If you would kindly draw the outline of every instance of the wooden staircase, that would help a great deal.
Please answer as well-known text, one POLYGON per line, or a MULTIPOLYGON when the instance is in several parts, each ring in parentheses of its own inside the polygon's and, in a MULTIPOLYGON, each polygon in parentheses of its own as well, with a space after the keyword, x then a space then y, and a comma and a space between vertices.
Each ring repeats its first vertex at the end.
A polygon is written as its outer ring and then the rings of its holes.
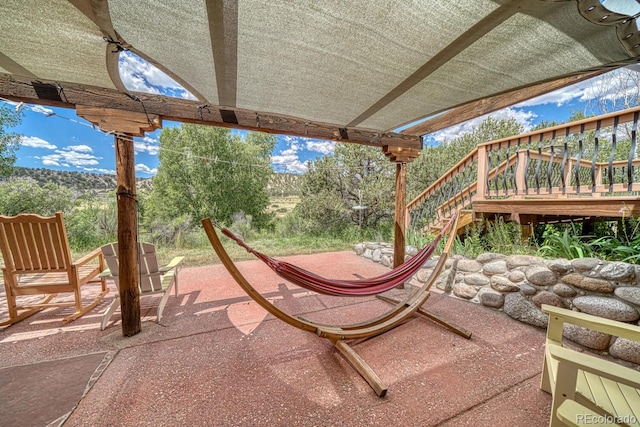
POLYGON ((526 225, 583 220, 597 218, 617 218, 640 217, 640 160, 638 156, 637 131, 640 107, 557 126, 481 144, 406 206, 407 229, 418 231, 439 231, 455 212, 460 213, 459 230, 477 220, 500 218, 526 225))

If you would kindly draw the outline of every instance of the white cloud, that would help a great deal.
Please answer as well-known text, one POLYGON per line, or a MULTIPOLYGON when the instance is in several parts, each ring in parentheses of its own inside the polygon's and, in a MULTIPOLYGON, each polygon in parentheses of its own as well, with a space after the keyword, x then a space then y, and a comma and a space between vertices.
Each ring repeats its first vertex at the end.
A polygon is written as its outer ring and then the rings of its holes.
POLYGON ((272 156, 271 162, 277 167, 280 166, 287 172, 300 173, 306 172, 308 168, 306 164, 300 161, 300 160, 295 152, 291 152, 291 150, 285 150, 289 153, 280 155, 272 156))
POLYGON ((29 108, 34 112, 43 114, 46 116, 50 116, 55 114, 53 110, 49 108, 39 105, 31 105, 29 108))
POLYGON ((21 145, 34 148, 42 148, 52 150, 57 148, 57 146, 50 143, 49 142, 38 137, 29 137, 23 136, 21 139, 21 145))
POLYGON ((514 119, 523 126, 525 133, 533 127, 533 120, 536 116, 536 114, 532 112, 509 107, 480 117, 475 118, 457 125, 455 125, 434 133, 429 137, 440 143, 444 141, 450 141, 471 132, 476 128, 489 116, 497 120, 508 119, 514 119))
POLYGON ((63 147, 61 150, 55 150, 55 154, 46 155, 42 157, 42 164, 49 166, 53 166, 74 167, 82 169, 86 169, 86 167, 98 165, 100 158, 90 154, 93 150, 89 147, 85 145, 63 147))
POLYGON ((69 151, 80 152, 85 153, 89 153, 94 152, 92 148, 86 145, 74 145, 72 146, 68 146, 64 148, 64 150, 69 151))
POLYGON ((515 105, 517 107, 528 107, 547 104, 554 104, 559 107, 577 98, 581 98, 583 95, 585 90, 584 85, 589 83, 583 82, 581 83, 560 89, 528 100, 515 105))
POLYGON ((111 175, 116 175, 116 171, 111 169, 97 168, 83 168, 85 171, 90 172, 101 173, 111 175))
POLYGON ((157 168, 151 168, 144 164, 140 163, 135 165, 135 171, 140 172, 151 175, 155 175, 157 172, 157 168))
POLYGON ((324 155, 332 154, 335 149, 335 142, 331 141, 319 141, 308 140, 306 143, 306 149, 314 152, 318 152, 324 155))
POLYGON ((156 67, 141 58, 130 52, 124 52, 120 55, 119 66, 119 71, 121 79, 126 88, 130 90, 154 94, 160 94, 189 99, 194 99, 196 98, 170 77, 156 67))
POLYGON ((158 155, 159 149, 158 140, 147 136, 145 136, 142 140, 136 139, 134 141, 134 151, 136 154, 142 152, 146 152, 151 155, 158 155))

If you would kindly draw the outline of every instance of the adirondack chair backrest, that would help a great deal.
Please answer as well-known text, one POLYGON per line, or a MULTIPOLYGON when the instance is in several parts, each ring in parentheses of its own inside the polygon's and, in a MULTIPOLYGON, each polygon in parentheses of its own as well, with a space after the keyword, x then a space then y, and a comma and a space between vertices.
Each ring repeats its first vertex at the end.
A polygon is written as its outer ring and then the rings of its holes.
MULTIPOLYGON (((162 291, 161 274, 157 260, 155 248, 154 244, 144 243, 138 243, 139 278, 139 289, 142 294, 147 293, 162 291)), ((111 243, 101 247, 104 256, 113 279, 118 284, 119 265, 117 256, 118 252, 118 243, 111 243)))
POLYGON ((23 274, 42 272, 70 272, 72 262, 62 213, 58 212, 52 217, 44 217, 34 214, 21 214, 17 216, 0 216, 0 248, 7 271, 23 274))

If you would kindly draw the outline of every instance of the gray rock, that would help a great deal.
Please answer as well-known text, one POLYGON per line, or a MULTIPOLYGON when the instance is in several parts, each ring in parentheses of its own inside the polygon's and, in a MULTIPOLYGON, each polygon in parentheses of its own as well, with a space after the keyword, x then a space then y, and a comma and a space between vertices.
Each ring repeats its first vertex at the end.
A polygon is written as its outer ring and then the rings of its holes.
POLYGON ((564 301, 557 295, 551 292, 547 291, 542 291, 532 297, 531 301, 539 308, 543 304, 551 305, 562 308, 566 308, 564 301))
POLYGON ((487 276, 491 276, 497 274, 503 274, 508 271, 506 261, 504 260, 499 260, 490 262, 484 264, 482 271, 487 276))
POLYGON ((553 287, 553 292, 559 296, 565 298, 571 298, 577 295, 577 291, 575 290, 570 286, 566 284, 562 283, 559 283, 554 286, 553 287))
POLYGON ((515 283, 517 283, 522 282, 525 278, 526 277, 524 271, 514 270, 508 273, 507 278, 511 281, 515 283))
POLYGON ((372 260, 375 262, 380 262, 381 260, 382 254, 381 249, 375 249, 372 254, 372 260))
POLYGON ((595 350, 606 350, 609 346, 611 339, 611 335, 588 329, 571 324, 564 324, 563 336, 576 343, 595 350))
POLYGON ((520 293, 510 293, 505 296, 505 301, 503 307, 504 312, 515 319, 525 323, 543 328, 547 328, 548 316, 537 308, 533 303, 520 293))
POLYGON ((423 268, 433 268, 436 266, 438 259, 438 257, 434 257, 429 259, 423 264, 423 268))
POLYGON ((520 285, 519 283, 520 290, 523 295, 529 295, 527 296, 535 295, 537 291, 537 288, 527 283, 521 283, 520 285))
POLYGON ((412 256, 417 254, 418 253, 418 249, 414 246, 406 246, 405 249, 405 254, 412 256))
POLYGON ((496 253, 484 253, 479 255, 476 259, 479 262, 483 264, 497 260, 506 258, 506 256, 502 254, 496 253))
POLYGON ((456 283, 452 286, 452 290, 455 295, 461 298, 467 299, 471 299, 475 297, 478 292, 473 286, 470 286, 463 283, 456 283))
POLYGON ((453 265, 455 261, 456 260, 452 258, 448 258, 445 262, 445 268, 451 268, 453 265))
POLYGON ((418 271, 416 278, 417 280, 423 283, 427 282, 430 278, 433 272, 433 270, 429 268, 423 268, 418 271))
POLYGON ((606 280, 626 282, 631 282, 635 280, 635 267, 629 264, 621 262, 610 262, 612 263, 607 263, 600 269, 599 273, 601 278, 606 280))
POLYGON ((381 260, 381 264, 387 267, 392 267, 393 264, 392 259, 390 256, 386 255, 382 255, 381 260))
POLYGON ((557 280, 555 273, 543 266, 534 265, 528 268, 525 273, 527 279, 531 284, 539 286, 548 286, 556 284, 557 280))
POLYGON ((604 293, 611 293, 614 291, 614 287, 610 282, 600 279, 583 276, 582 274, 576 273, 571 273, 562 277, 561 281, 566 284, 572 285, 576 287, 590 291, 604 293))
POLYGON ((517 267, 533 265, 538 264, 542 264, 544 260, 539 257, 527 255, 511 255, 506 257, 506 262, 509 269, 513 269, 517 267))
POLYGON ((445 292, 451 292, 452 283, 455 277, 455 273, 452 269, 448 269, 443 272, 442 271, 436 280, 435 284, 436 288, 441 290, 445 292))
POLYGON ((640 342, 636 341, 629 340, 624 338, 617 338, 614 342, 609 349, 610 354, 615 357, 633 363, 640 364, 640 342))
POLYGON ((363 257, 370 259, 372 258, 372 256, 373 250, 369 248, 366 248, 363 254, 363 257))
POLYGON ((571 260, 571 264, 576 270, 581 271, 586 271, 594 269, 602 263, 602 261, 596 258, 578 258, 571 260))
POLYGON ((565 274, 570 271, 572 267, 568 260, 564 260, 560 259, 548 263, 548 268, 552 271, 559 274, 565 274))
POLYGON ((366 248, 364 244, 363 243, 359 243, 355 245, 354 249, 356 254, 358 255, 362 255, 364 252, 366 248))
POLYGON ((520 289, 519 285, 515 284, 508 279, 502 276, 492 276, 490 280, 491 288, 499 292, 516 292, 520 289))
POLYGON ((462 259, 464 260, 459 260, 457 264, 457 268, 459 271, 471 273, 478 272, 482 269, 482 264, 474 260, 462 259))
POLYGON ((489 284, 490 283, 489 278, 488 278, 482 274, 478 273, 472 273, 474 274, 469 274, 465 275, 464 280, 464 281, 467 285, 476 286, 485 286, 489 284))
POLYGON ((627 302, 640 306, 640 288, 636 287, 620 287, 615 289, 614 294, 619 298, 627 302))
POLYGON ((589 314, 623 322, 635 322, 640 318, 640 314, 636 309, 621 301, 611 298, 595 296, 583 296, 574 298, 573 305, 581 311, 589 314))
POLYGON ((387 255, 393 257, 394 253, 394 250, 389 248, 383 248, 382 247, 381 252, 383 255, 387 255))
POLYGON ((375 242, 366 242, 365 245, 366 249, 374 250, 378 248, 379 248, 379 244, 375 242))
POLYGON ((490 307, 498 309, 502 307, 504 303, 504 296, 500 293, 489 288, 482 288, 477 295, 481 304, 490 307))

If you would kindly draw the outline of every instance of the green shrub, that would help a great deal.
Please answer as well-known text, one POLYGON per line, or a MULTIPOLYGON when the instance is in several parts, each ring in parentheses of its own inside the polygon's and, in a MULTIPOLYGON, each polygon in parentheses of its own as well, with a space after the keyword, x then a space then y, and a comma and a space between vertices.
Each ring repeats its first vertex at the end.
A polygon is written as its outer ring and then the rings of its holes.
POLYGON ((580 236, 580 232, 575 223, 570 223, 570 226, 563 227, 563 230, 559 230, 557 226, 551 225, 546 225, 543 234, 543 243, 539 250, 540 255, 544 257, 573 259, 578 258, 590 257, 595 255, 592 245, 585 240, 590 236, 580 236))

